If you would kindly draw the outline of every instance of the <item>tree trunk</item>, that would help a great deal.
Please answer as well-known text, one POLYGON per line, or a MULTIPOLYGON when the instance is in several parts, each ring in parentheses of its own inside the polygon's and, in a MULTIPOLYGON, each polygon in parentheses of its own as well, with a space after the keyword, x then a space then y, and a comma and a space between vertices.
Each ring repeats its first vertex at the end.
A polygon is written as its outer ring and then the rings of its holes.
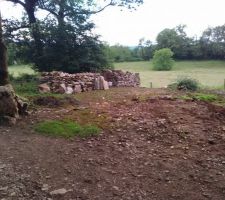
POLYGON ((31 33, 34 40, 35 47, 34 49, 34 53, 33 58, 34 56, 34 61, 35 63, 35 59, 40 59, 43 53, 43 45, 41 39, 41 35, 39 26, 37 22, 37 20, 35 16, 35 9, 37 2, 37 0, 26 0, 24 5, 24 9, 26 10, 28 16, 30 27, 31 25, 31 33))
POLYGON ((0 85, 3 86, 7 84, 8 84, 8 76, 7 59, 7 49, 3 41, 3 35, 2 26, 2 22, 1 13, 0 16, 0 85))
POLYGON ((23 102, 15 93, 13 87, 9 83, 8 76, 7 55, 7 49, 5 45, 3 39, 2 22, 1 13, 0 15, 0 125, 6 123, 12 125, 16 123, 16 119, 18 118, 19 114, 24 115, 22 114, 27 114, 27 108, 28 104, 23 102))
POLYGON ((13 0, 6 0, 13 3, 18 4, 22 6, 26 12, 28 17, 29 23, 31 30, 31 35, 34 40, 34 52, 33 59, 34 63, 36 59, 41 59, 41 58, 43 51, 43 45, 41 39, 41 34, 39 26, 37 22, 37 20, 35 16, 35 12, 37 4, 38 4, 38 0, 27 0, 23 1, 13 0))

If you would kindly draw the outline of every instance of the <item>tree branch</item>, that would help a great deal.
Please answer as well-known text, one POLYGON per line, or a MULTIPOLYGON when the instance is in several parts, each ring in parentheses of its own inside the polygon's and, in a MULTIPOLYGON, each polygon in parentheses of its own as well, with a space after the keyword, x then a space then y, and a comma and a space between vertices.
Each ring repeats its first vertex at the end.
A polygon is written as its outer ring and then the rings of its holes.
POLYGON ((107 7, 115 5, 114 1, 112 0, 109 2, 111 3, 109 3, 100 9, 96 11, 89 11, 88 14, 96 14, 101 12, 107 8, 107 7))
POLYGON ((42 5, 39 5, 39 8, 43 10, 47 11, 56 17, 58 16, 58 14, 52 10, 42 5))
POLYGON ((26 7, 25 3, 19 0, 5 0, 13 3, 17 3, 21 5, 25 8, 26 7))
MULTIPOLYGON (((101 12, 107 8, 107 7, 116 5, 114 2, 114 0, 111 0, 108 4, 96 11, 84 10, 83 8, 83 10, 79 12, 75 12, 77 16, 78 15, 83 15, 81 14, 86 15, 96 14, 101 12)), ((72 11, 70 12, 68 12, 64 14, 65 17, 70 15, 74 12, 72 11)))

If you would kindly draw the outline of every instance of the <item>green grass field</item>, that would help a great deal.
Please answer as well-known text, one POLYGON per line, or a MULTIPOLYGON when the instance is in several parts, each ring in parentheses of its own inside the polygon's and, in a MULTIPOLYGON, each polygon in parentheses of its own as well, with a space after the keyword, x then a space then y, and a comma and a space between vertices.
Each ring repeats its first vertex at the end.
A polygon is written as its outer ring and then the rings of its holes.
MULTIPOLYGON (((137 72, 140 73, 141 81, 141 86, 148 87, 150 86, 150 82, 152 82, 154 88, 166 87, 169 84, 173 82, 178 78, 184 76, 188 76, 196 79, 200 82, 202 86, 206 87, 215 88, 223 88, 225 76, 225 61, 177 61, 172 71, 152 71, 152 62, 130 62, 116 63, 115 66, 116 69, 121 69, 125 71, 137 72)), ((29 65, 19 65, 17 66, 9 66, 9 72, 15 76, 17 76, 24 73, 33 74, 34 72, 29 65)))
POLYGON ((141 85, 145 87, 149 87, 152 81, 154 88, 165 87, 169 84, 173 82, 178 78, 184 76, 191 77, 198 80, 203 87, 218 88, 223 88, 225 76, 225 61, 177 61, 173 67, 172 71, 152 71, 153 65, 152 67, 152 62, 132 62, 116 63, 115 66, 116 69, 121 69, 127 71, 136 72, 140 73, 141 81, 141 85))
POLYGON ((30 65, 12 65, 14 66, 10 66, 9 69, 9 73, 16 77, 20 75, 21 74, 33 74, 35 73, 33 69, 32 69, 30 65))

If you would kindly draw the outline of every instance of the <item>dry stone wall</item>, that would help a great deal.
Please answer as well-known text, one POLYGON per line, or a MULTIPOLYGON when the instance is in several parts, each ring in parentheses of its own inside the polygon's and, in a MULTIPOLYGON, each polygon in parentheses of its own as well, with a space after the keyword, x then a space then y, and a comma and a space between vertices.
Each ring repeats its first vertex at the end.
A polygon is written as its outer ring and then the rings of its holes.
POLYGON ((64 93, 68 94, 72 94, 77 93, 93 90, 106 90, 113 86, 117 87, 122 86, 136 87, 140 85, 140 81, 139 74, 133 74, 129 72, 123 72, 119 70, 106 70, 100 74, 101 73, 80 73, 72 74, 61 72, 54 71, 52 72, 46 72, 42 73, 40 80, 39 91, 42 93, 50 93, 48 92, 57 93, 64 94, 64 93))
POLYGON ((133 73, 126 71, 128 72, 125 72, 121 70, 105 70, 102 72, 102 76, 106 79, 105 80, 112 83, 110 84, 114 87, 139 87, 140 85, 140 78, 139 73, 133 73))

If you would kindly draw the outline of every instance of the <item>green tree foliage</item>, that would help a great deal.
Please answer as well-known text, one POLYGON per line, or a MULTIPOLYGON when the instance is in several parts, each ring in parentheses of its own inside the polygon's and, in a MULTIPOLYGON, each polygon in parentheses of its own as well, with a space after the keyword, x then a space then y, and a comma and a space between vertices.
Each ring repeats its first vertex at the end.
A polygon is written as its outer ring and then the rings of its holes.
POLYGON ((42 39, 43 43, 45 44, 43 50, 43 54, 40 60, 36 62, 36 68, 40 71, 50 71, 54 70, 65 71, 71 73, 77 72, 96 71, 106 68, 110 67, 110 62, 108 62, 107 58, 104 51, 104 45, 98 40, 98 36, 91 35, 91 30, 94 24, 90 23, 79 24, 78 30, 72 23, 67 23, 59 25, 56 19, 49 19, 41 23, 40 26, 43 34, 42 39))
POLYGON ((149 40, 145 40, 145 38, 141 38, 139 41, 139 42, 137 50, 137 57, 139 57, 143 60, 147 61, 151 59, 149 58, 152 58, 153 57, 153 53, 155 49, 155 45, 153 45, 153 43, 149 40))
POLYGON ((177 59, 225 59, 225 25, 206 29, 203 33, 200 39, 192 38, 188 37, 185 31, 186 26, 180 25, 172 29, 165 29, 158 34, 157 39, 157 49, 166 48, 170 48, 174 53, 174 57, 177 59))
POLYGON ((174 52, 174 56, 179 59, 183 59, 187 57, 188 57, 189 50, 190 46, 191 39, 187 37, 187 36, 184 30, 186 26, 182 25, 180 25, 172 29, 165 29, 157 35, 157 46, 159 49, 164 48, 169 48, 174 52))
POLYGON ((201 46, 204 58, 219 59, 225 59, 225 25, 221 25, 223 26, 218 26, 213 28, 209 28, 204 31, 201 38, 200 39, 200 46, 201 46))
MULTIPOLYGON (((23 21, 8 20, 7 32, 15 36, 19 34, 20 42, 25 43, 28 38, 28 45, 32 52, 32 61, 35 65, 35 68, 40 71, 61 70, 69 72, 88 71, 95 71, 110 66, 110 64, 105 53, 103 44, 99 41, 98 37, 91 32, 95 25, 89 20, 91 15, 98 13, 110 6, 114 6, 127 7, 128 9, 132 9, 141 4, 144 0, 117 0, 103 1, 100 7, 99 1, 93 0, 23 0, 7 0, 9 1, 22 6, 26 12, 26 15, 23 21), (43 21, 36 18, 35 12, 40 9, 45 11, 48 13, 43 21), (9 24, 14 25, 13 28, 9 24), (29 37, 24 37, 26 35, 29 37)), ((15 37, 11 38, 15 41, 15 37)))
POLYGON ((174 63, 174 60, 172 59, 173 53, 170 49, 166 48, 165 48, 155 51, 153 58, 153 66, 154 70, 161 71, 166 71, 171 70, 174 63))
POLYGON ((140 61, 144 60, 149 61, 153 56, 153 54, 155 47, 150 40, 146 40, 143 38, 139 40, 139 43, 137 47, 133 47, 123 46, 119 44, 111 46, 107 46, 107 54, 111 61, 114 62, 136 61, 140 61))
POLYGON ((120 62, 130 61, 134 61, 138 60, 136 59, 132 48, 125 46, 124 46, 117 44, 118 45, 108 46, 108 55, 111 61, 114 62, 120 62))

